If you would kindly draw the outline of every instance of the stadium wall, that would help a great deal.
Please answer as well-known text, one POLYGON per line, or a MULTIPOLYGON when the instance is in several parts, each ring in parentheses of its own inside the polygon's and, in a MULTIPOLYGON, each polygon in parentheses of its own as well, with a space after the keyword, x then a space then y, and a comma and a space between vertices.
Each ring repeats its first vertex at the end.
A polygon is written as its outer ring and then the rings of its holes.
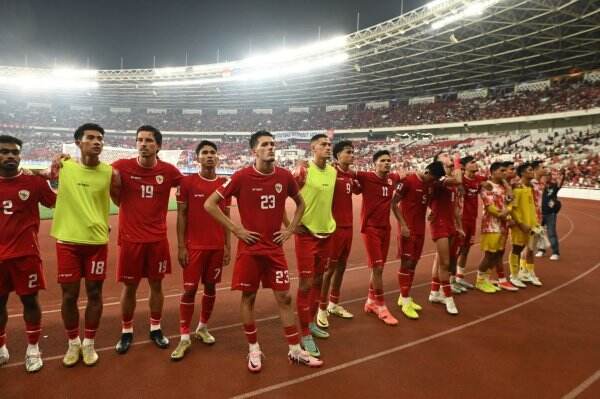
POLYGON ((568 188, 562 188, 559 192, 558 196, 562 198, 567 198, 580 199, 600 201, 600 189, 568 188))

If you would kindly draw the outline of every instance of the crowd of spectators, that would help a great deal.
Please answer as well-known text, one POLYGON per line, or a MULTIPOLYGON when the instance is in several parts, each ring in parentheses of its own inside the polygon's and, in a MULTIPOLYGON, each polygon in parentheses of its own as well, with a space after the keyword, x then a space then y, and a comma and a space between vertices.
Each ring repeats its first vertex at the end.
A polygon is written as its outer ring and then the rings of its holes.
POLYGON ((263 129, 274 131, 291 131, 386 127, 473 121, 585 109, 600 107, 600 84, 581 81, 554 83, 544 91, 532 91, 494 90, 485 98, 466 100, 458 100, 455 95, 438 96, 433 104, 409 105, 405 102, 392 102, 388 108, 368 109, 365 104, 350 104, 347 111, 326 112, 325 107, 311 107, 309 113, 293 113, 286 109, 273 109, 271 114, 257 114, 250 110, 238 109, 236 115, 219 115, 217 110, 204 109, 202 114, 183 114, 181 109, 166 109, 164 114, 148 113, 148 109, 132 107, 129 113, 114 113, 107 107, 93 107, 91 111, 73 110, 69 104, 33 104, 8 101, 0 106, 0 125, 28 127, 60 127, 75 128, 84 120, 98 123, 107 129, 113 129, 118 131, 133 130, 143 124, 155 125, 166 131, 207 132, 248 132, 263 129))

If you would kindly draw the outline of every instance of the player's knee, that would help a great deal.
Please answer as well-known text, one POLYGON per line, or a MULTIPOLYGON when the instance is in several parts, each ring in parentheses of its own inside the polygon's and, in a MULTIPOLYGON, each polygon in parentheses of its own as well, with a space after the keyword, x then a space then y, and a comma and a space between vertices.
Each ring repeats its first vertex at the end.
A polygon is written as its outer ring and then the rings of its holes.
POLYGON ((182 300, 182 302, 190 303, 195 301, 195 298, 197 290, 195 289, 188 289, 183 292, 181 300, 182 300))
POLYGON ((292 302, 292 298, 289 292, 276 292, 275 296, 277 301, 280 305, 289 306, 291 306, 292 302))
POLYGON ((256 292, 243 292, 242 295, 242 302, 246 303, 247 304, 252 304, 255 302, 256 296, 256 292))
POLYGON ((215 284, 205 284, 204 287, 204 293, 207 295, 213 296, 216 295, 216 288, 215 284))
POLYGON ((39 304, 37 299, 37 295, 24 295, 19 297, 26 311, 27 310, 36 310, 39 308, 39 304))
POLYGON ((162 294, 162 280, 154 281, 149 280, 149 284, 150 288, 152 294, 156 295, 157 294, 162 294))

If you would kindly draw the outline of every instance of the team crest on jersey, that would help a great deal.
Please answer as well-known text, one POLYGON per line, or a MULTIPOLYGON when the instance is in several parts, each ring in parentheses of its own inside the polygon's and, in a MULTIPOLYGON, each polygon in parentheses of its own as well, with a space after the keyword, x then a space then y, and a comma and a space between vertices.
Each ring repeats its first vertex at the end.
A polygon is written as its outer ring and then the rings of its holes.
POLYGON ((275 186, 275 190, 278 194, 282 192, 283 186, 282 188, 282 184, 278 183, 276 183, 275 186))
POLYGON ((27 190, 20 190, 18 193, 19 198, 23 201, 24 201, 28 200, 30 196, 30 192, 27 190))
POLYGON ((162 184, 164 181, 164 177, 161 175, 157 175, 156 177, 156 181, 158 184, 162 184))

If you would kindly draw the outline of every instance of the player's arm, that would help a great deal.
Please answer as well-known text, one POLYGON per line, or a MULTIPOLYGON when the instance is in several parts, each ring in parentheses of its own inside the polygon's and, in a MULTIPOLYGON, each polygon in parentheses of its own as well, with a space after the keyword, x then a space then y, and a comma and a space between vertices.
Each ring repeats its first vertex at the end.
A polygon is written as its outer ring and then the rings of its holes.
POLYGON ((188 202, 183 201, 177 203, 177 221, 176 225, 178 245, 178 260, 181 267, 186 267, 189 260, 188 253, 185 240, 185 236, 187 228, 188 202))
POLYGON ((236 235, 236 237, 250 245, 255 243, 261 239, 261 233, 246 230, 243 226, 234 224, 230 218, 220 209, 219 204, 224 198, 216 191, 214 191, 205 202, 204 205, 205 210, 219 223, 226 229, 236 235))
MULTIPOLYGON (((231 234, 230 230, 226 229, 225 229, 224 233, 225 235, 224 254, 223 261, 223 265, 226 266, 230 263, 231 257, 231 234)), ((230 219, 230 208, 231 207, 227 206, 224 211, 225 216, 230 219)))
POLYGON ((459 233, 460 234, 464 236, 464 232, 462 224, 462 213, 460 208, 457 204, 454 207, 454 219, 456 228, 459 233))
POLYGON ((525 233, 529 233, 532 227, 526 224, 521 216, 523 209, 521 209, 522 205, 521 197, 522 195, 522 190, 515 190, 514 194, 513 203, 511 213, 511 217, 516 225, 520 229, 525 233))
POLYGON ((305 208, 305 204, 302 197, 299 192, 295 194, 292 198, 296 205, 296 209, 292 221, 288 224, 286 228, 274 233, 274 239, 273 241, 277 244, 282 244, 288 239, 289 239, 298 226, 302 217, 304 213, 305 208))
POLYGON ((48 181, 40 179, 40 197, 39 202, 45 207, 50 208, 54 208, 55 206, 57 196, 55 191, 51 188, 48 181))
POLYGON ((308 166, 308 161, 304 160, 299 160, 292 174, 298 185, 300 189, 301 188, 303 187, 306 181, 308 171, 307 170, 308 166))
POLYGON ((460 162, 460 157, 457 158, 456 153, 454 160, 454 165, 453 170, 451 174, 443 177, 439 180, 446 186, 458 186, 462 185, 462 170, 460 162))
POLYGON ((110 188, 110 196, 114 204, 118 206, 120 205, 121 180, 121 177, 119 172, 117 169, 113 168, 112 170, 112 174, 110 188))
POLYGON ((401 209, 401 202, 402 198, 400 194, 396 191, 392 199, 392 206, 391 208, 394 216, 398 222, 401 229, 401 235, 405 237, 410 237, 410 230, 403 216, 401 209))

